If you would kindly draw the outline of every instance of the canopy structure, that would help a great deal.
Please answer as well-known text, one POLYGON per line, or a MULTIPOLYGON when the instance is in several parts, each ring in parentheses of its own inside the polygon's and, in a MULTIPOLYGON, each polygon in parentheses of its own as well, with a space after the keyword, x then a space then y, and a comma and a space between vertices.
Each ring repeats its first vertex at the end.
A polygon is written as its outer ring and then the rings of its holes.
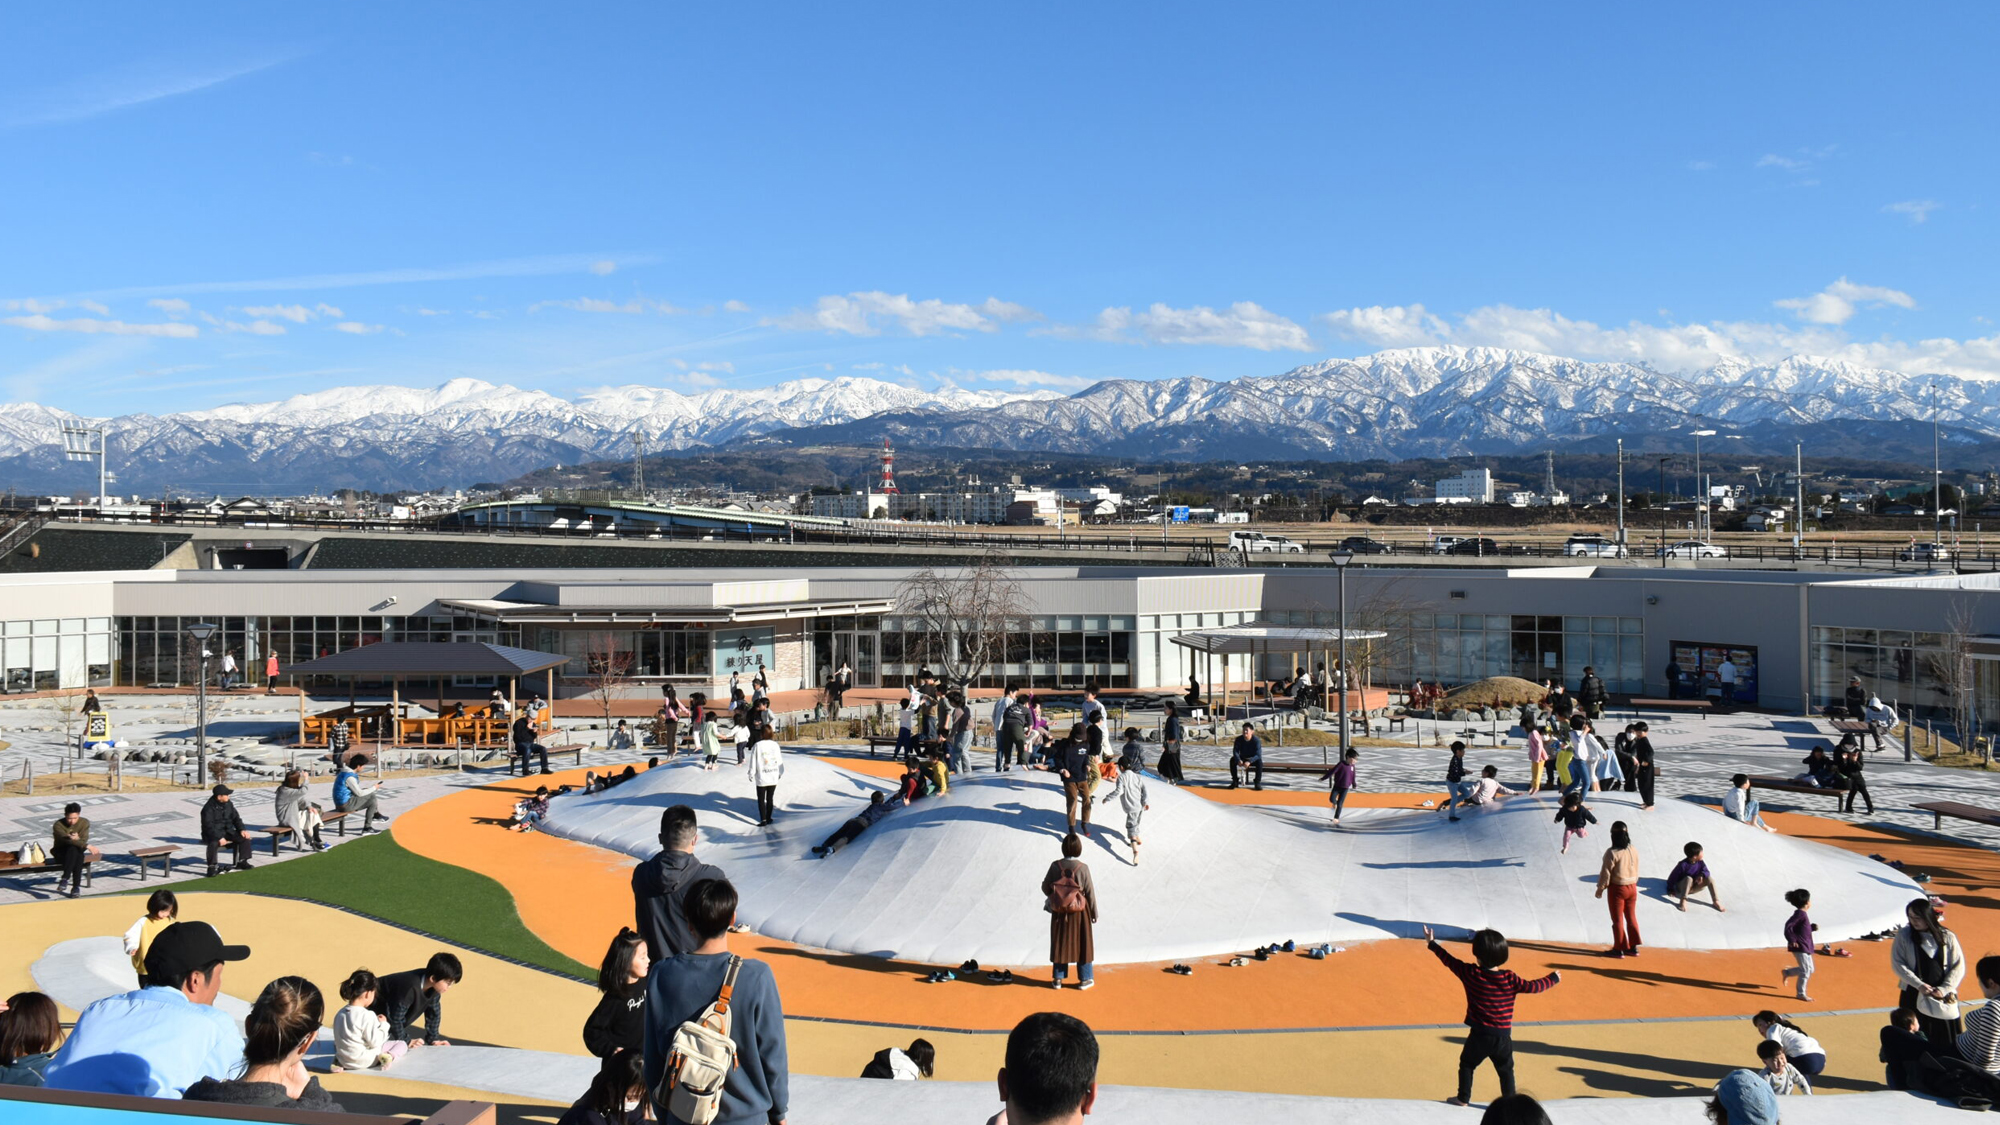
MULTIPOLYGON (((1287 653, 1308 653, 1327 650, 1339 644, 1343 630, 1335 628, 1295 627, 1265 625, 1238 625, 1183 633, 1171 638, 1172 643, 1212 655, 1287 653)), ((1387 637, 1387 632, 1349 629, 1345 631, 1348 641, 1368 641, 1387 637)))
POLYGON ((557 667, 567 662, 566 656, 483 642, 399 642, 390 641, 359 646, 284 669, 283 675, 323 675, 346 677, 436 676, 440 675, 517 677, 557 667))
MULTIPOLYGON (((387 710, 362 714, 350 699, 349 707, 311 718, 314 736, 331 738, 330 725, 345 725, 360 737, 364 720, 374 720, 378 740, 388 732, 400 744, 408 733, 426 744, 434 737, 447 746, 466 738, 475 744, 504 741, 507 733, 506 715, 499 714, 497 705, 482 716, 444 716, 444 689, 451 677, 505 677, 508 681, 507 712, 514 713, 520 677, 540 672, 547 674, 549 699, 554 700, 554 669, 569 662, 566 656, 484 642, 443 642, 376 642, 294 665, 280 673, 291 677, 319 675, 348 679, 388 679, 391 683, 391 704, 387 710), (401 687, 405 678, 436 681, 439 718, 404 720, 401 687)), ((308 718, 305 713, 305 693, 299 693, 299 744, 308 746, 308 718)), ((538 728, 543 724, 544 716, 533 716, 538 728)))
MULTIPOLYGON (((1230 695, 1229 658, 1238 655, 1258 656, 1273 653, 1294 655, 1320 653, 1323 667, 1329 653, 1341 644, 1343 629, 1331 628, 1246 624, 1185 632, 1170 638, 1172 643, 1204 654, 1204 664, 1208 665, 1208 658, 1223 657, 1224 683, 1218 721, 1211 727, 1219 743, 1221 735, 1221 718, 1227 718, 1230 695)), ((1366 642, 1387 637, 1387 632, 1349 629, 1344 631, 1346 640, 1366 642)), ((1284 727, 1278 726, 1278 738, 1282 745, 1284 727)), ((1258 677, 1254 664, 1250 673, 1253 681, 1258 677)), ((1209 684, 1212 698, 1213 677, 1204 677, 1209 684)), ((1345 724, 1350 717, 1341 714, 1338 721, 1345 724)), ((1251 692, 1245 698, 1247 716, 1251 692)), ((1300 662, 1294 658, 1294 671, 1300 662)))

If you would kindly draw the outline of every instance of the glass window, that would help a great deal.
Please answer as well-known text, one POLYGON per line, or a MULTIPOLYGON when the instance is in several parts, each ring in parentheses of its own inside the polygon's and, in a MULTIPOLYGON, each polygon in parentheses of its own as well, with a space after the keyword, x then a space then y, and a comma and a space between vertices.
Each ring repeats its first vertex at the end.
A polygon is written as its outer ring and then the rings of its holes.
POLYGON ((1104 616, 1085 616, 1082 620, 1081 628, 1086 631, 1102 631, 1108 629, 1108 619, 1104 616))
POLYGON ((1643 619, 1635 617, 1618 618, 1620 625, 1620 631, 1625 634, 1634 635, 1643 634, 1643 619))
POLYGON ((57 628, 57 621, 51 620, 37 620, 33 622, 32 630, 35 635, 55 635, 57 628))
POLYGON ((1563 618, 1556 616, 1542 616, 1537 619, 1537 631, 1545 633, 1559 633, 1563 631, 1563 618))
POLYGON ((1906 647, 1912 644, 1912 633, 1904 630, 1882 630, 1879 634, 1879 644, 1885 647, 1906 647))
POLYGON ((1592 632, 1596 634, 1611 634, 1617 632, 1618 619, 1610 617, 1593 617, 1592 622, 1592 632))
POLYGON ((1846 634, 1846 642, 1851 645, 1856 644, 1873 645, 1877 643, 1877 631, 1870 629, 1847 629, 1846 634))
POLYGON ((1532 616, 1518 615, 1511 618, 1510 629, 1517 631, 1533 632, 1536 628, 1536 618, 1532 616))
POLYGON ((1437 628, 1441 630, 1456 630, 1458 623, 1458 616, 1450 614, 1436 614, 1434 620, 1437 628))
POLYGON ((1113 630, 1131 631, 1136 628, 1136 619, 1131 616, 1112 616, 1110 620, 1109 628, 1113 630))
POLYGON ((1410 622, 1412 629, 1425 630, 1433 628, 1435 615, 1430 613, 1412 613, 1410 622))

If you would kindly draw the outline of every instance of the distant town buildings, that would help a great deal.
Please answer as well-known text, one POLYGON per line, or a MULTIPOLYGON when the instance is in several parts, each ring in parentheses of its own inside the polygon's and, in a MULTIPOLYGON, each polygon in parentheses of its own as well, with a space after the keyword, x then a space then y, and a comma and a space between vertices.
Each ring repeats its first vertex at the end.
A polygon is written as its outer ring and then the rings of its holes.
POLYGON ((1495 486, 1492 472, 1485 468, 1464 470, 1456 476, 1439 480, 1435 487, 1435 499, 1442 503, 1457 502, 1488 504, 1493 503, 1495 498, 1495 486))

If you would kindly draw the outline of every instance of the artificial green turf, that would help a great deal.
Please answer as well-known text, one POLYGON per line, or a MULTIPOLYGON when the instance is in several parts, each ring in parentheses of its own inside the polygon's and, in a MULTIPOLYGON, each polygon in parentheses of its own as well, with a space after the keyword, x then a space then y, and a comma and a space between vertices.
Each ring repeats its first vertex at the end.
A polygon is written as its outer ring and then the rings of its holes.
POLYGON ((321 854, 175 885, 187 891, 246 892, 312 900, 345 907, 434 935, 460 945, 594 981, 596 972, 546 945, 522 923, 510 894, 500 883, 480 874, 421 856, 402 848, 387 831, 336 845, 321 854))

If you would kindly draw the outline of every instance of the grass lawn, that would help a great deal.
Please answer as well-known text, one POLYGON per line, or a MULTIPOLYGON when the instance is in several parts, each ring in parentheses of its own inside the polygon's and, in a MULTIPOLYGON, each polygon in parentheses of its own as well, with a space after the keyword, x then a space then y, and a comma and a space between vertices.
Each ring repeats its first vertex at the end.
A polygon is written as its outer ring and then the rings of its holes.
POLYGON ((399 846, 388 832, 382 832, 333 847, 322 853, 268 866, 175 885, 182 890, 259 893, 311 900, 344 907, 484 952, 594 981, 596 972, 549 947, 524 926, 507 889, 483 875, 417 855, 399 846))

